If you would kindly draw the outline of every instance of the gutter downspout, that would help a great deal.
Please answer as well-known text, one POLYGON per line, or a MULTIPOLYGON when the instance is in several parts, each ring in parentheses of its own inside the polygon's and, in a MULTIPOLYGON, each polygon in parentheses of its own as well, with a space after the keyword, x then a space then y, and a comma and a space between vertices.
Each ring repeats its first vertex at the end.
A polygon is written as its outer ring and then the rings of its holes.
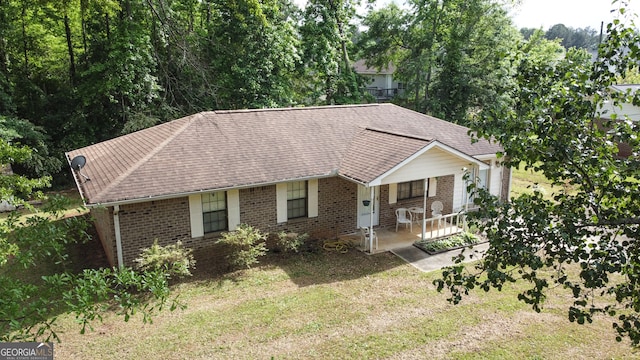
POLYGON ((370 248, 370 253, 373 253, 373 243, 374 245, 373 238, 374 238, 373 233, 374 235, 373 228, 373 222, 374 216, 373 214, 375 206, 375 191, 373 186, 371 186, 370 189, 370 200, 371 198, 370 206, 371 204, 370 213, 370 222, 369 237, 370 245, 369 250, 370 248))
POLYGON ((116 246, 117 256, 118 268, 122 268, 124 266, 123 261, 122 245, 121 238, 120 226, 119 217, 119 209, 120 211, 119 205, 114 205, 113 217, 115 234, 116 246))

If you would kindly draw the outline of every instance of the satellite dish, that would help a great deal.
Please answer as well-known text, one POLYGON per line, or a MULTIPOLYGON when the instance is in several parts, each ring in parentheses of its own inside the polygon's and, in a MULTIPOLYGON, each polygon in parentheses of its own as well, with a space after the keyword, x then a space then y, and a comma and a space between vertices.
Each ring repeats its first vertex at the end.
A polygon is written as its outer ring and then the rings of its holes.
POLYGON ((83 174, 82 174, 80 170, 85 166, 86 162, 86 158, 82 155, 78 155, 71 160, 71 164, 70 165, 73 170, 77 171, 79 175, 86 179, 87 181, 92 180, 87 176, 83 174))
POLYGON ((86 163, 86 158, 82 155, 78 155, 71 160, 71 164, 72 169, 76 170, 80 171, 79 170, 83 168, 86 163))

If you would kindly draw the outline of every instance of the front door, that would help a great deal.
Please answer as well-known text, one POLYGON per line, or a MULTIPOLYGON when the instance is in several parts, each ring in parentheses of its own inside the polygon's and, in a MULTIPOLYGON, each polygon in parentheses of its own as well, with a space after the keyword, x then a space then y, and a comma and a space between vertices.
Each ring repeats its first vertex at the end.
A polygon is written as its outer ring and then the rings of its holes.
POLYGON ((372 202, 371 195, 371 188, 360 185, 358 185, 358 228, 365 227, 369 227, 371 220, 371 212, 373 212, 373 226, 377 226, 379 223, 379 186, 374 187, 374 198, 372 202), (368 201, 368 205, 364 204, 368 201))

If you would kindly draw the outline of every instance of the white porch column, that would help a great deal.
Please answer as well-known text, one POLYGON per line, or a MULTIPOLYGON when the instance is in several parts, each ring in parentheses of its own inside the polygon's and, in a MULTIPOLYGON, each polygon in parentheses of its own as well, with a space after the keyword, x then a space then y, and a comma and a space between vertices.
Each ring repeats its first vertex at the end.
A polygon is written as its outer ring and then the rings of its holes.
POLYGON ((426 233, 426 223, 427 205, 427 201, 429 182, 427 177, 425 180, 424 178, 424 183, 423 190, 424 188, 423 201, 423 212, 421 239, 425 241, 426 233))
POLYGON ((374 242, 373 241, 374 236, 373 225, 375 201, 375 190, 373 186, 370 186, 370 222, 369 237, 370 245, 369 250, 370 248, 370 253, 373 253, 373 246, 374 242))

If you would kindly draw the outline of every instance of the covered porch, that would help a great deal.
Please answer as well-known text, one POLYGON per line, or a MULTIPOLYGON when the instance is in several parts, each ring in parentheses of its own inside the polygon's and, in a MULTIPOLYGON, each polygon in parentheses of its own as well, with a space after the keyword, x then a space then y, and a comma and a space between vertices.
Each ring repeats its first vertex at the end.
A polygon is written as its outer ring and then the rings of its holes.
POLYGON ((343 236, 342 239, 351 241, 359 250, 372 254, 385 252, 412 245, 415 242, 424 238, 428 240, 435 240, 463 232, 466 228, 464 213, 454 213, 435 218, 429 218, 424 220, 424 235, 422 228, 423 222, 421 219, 415 222, 410 226, 401 225, 396 233, 395 226, 380 226, 374 227, 374 234, 373 241, 370 241, 368 237, 369 228, 363 228, 357 233, 343 236))

